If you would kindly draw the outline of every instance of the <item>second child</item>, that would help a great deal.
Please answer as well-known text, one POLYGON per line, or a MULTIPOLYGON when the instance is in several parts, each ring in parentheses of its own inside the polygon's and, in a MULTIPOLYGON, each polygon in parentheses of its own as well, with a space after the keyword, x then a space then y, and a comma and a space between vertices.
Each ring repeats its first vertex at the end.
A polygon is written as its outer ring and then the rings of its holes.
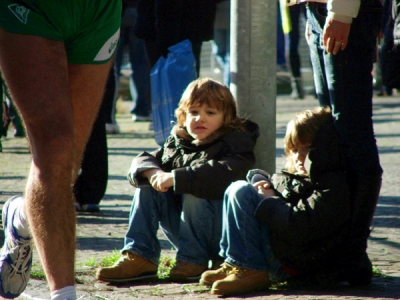
MULTIPOLYGON (((211 293, 226 296, 246 293, 256 290, 267 289, 272 282, 284 280, 289 277, 328 272, 334 275, 336 263, 347 246, 343 241, 348 228, 351 212, 351 203, 344 156, 329 108, 318 107, 312 110, 306 110, 299 113, 289 122, 285 137, 286 166, 284 172, 271 175, 262 170, 250 170, 247 176, 248 182, 240 180, 231 184, 226 191, 224 199, 223 230, 220 255, 226 258, 220 269, 203 273, 200 283, 211 287, 211 293)), ((342 275, 336 279, 347 280, 342 275)))
POLYGON ((117 263, 110 267, 99 268, 96 277, 100 280, 110 282, 123 282, 156 277, 161 250, 157 233, 159 225, 173 246, 177 249, 176 264, 170 273, 170 279, 176 281, 198 280, 203 272, 208 268, 209 261, 221 262, 222 258, 218 255, 222 226, 222 201, 225 190, 231 182, 245 178, 246 173, 255 163, 254 148, 259 132, 258 125, 250 121, 239 118, 234 98, 227 87, 211 79, 205 78, 192 81, 184 92, 175 113, 177 121, 163 147, 151 153, 143 152, 134 158, 128 176, 130 182, 136 189, 132 205, 128 230, 125 237, 125 244, 121 251, 122 257, 117 263))

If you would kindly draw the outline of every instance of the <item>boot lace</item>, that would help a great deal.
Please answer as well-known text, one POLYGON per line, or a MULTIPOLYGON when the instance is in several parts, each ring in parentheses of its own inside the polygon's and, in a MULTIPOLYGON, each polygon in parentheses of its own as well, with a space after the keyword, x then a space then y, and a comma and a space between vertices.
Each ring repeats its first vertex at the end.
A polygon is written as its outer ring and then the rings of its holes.
POLYGON ((233 267, 230 272, 229 274, 233 274, 237 276, 237 277, 241 277, 246 271, 245 269, 238 267, 233 267))
POLYGON ((235 268, 236 270, 236 267, 234 267, 224 262, 224 263, 221 264, 221 272, 227 274, 225 275, 230 275, 235 268))
POLYGON ((122 255, 116 262, 115 262, 113 266, 116 267, 124 264, 126 260, 127 261, 131 261, 135 259, 135 254, 128 252, 123 254, 122 255))

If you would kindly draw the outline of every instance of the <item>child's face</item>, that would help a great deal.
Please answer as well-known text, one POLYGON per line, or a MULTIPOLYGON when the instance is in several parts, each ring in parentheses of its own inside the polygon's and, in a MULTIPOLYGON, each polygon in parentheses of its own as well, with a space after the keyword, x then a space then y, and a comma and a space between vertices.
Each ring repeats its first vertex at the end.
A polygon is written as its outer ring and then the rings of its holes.
POLYGON ((219 129, 223 124, 223 114, 215 108, 210 107, 204 104, 200 106, 195 106, 189 107, 187 113, 186 118, 185 125, 189 134, 195 139, 201 141, 207 138, 211 134, 215 131, 219 129))
POLYGON ((297 151, 293 151, 292 159, 296 170, 296 174, 305 175, 308 173, 305 166, 306 157, 307 157, 309 150, 309 145, 307 145, 301 144, 297 145, 297 151))

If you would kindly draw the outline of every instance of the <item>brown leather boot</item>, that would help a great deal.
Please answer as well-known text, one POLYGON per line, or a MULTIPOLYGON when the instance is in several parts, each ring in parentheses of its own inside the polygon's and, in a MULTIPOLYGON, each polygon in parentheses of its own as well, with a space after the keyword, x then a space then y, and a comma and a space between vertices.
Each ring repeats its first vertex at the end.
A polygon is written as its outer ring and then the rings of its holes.
POLYGON ((97 269, 96 275, 96 279, 108 282, 117 283, 139 280, 144 279, 148 279, 157 278, 157 268, 159 267, 148 260, 134 253, 127 251, 122 256, 113 266, 109 267, 102 267, 97 269))
POLYGON ((169 279, 172 281, 180 282, 193 281, 197 281, 205 270, 207 270, 207 266, 205 265, 197 265, 182 261, 177 261, 175 265, 171 270, 170 272, 169 279))
POLYGON ((234 268, 233 266, 225 262, 224 261, 219 269, 211 270, 207 271, 203 273, 200 280, 200 284, 207 286, 212 286, 212 285, 215 281, 223 279, 229 275, 231 270, 234 268))
POLYGON ((269 276, 267 271, 251 270, 240 268, 233 266, 233 268, 228 276, 223 279, 215 281, 212 286, 211 293, 213 294, 225 296, 237 295, 255 291, 264 290, 269 288, 270 284, 269 276))

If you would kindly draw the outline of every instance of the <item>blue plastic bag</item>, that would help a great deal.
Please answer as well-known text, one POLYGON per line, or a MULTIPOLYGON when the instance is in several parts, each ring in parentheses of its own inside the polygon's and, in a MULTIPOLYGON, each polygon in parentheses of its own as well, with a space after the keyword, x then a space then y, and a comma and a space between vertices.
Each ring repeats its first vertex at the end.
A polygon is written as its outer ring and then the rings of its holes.
POLYGON ((161 57, 154 66, 150 72, 151 92, 152 112, 154 127, 154 134, 157 144, 162 146, 169 135, 173 124, 176 120, 174 113, 177 107, 182 94, 190 82, 196 79, 196 64, 192 49, 191 43, 188 39, 168 48, 169 52, 167 58, 161 57))

